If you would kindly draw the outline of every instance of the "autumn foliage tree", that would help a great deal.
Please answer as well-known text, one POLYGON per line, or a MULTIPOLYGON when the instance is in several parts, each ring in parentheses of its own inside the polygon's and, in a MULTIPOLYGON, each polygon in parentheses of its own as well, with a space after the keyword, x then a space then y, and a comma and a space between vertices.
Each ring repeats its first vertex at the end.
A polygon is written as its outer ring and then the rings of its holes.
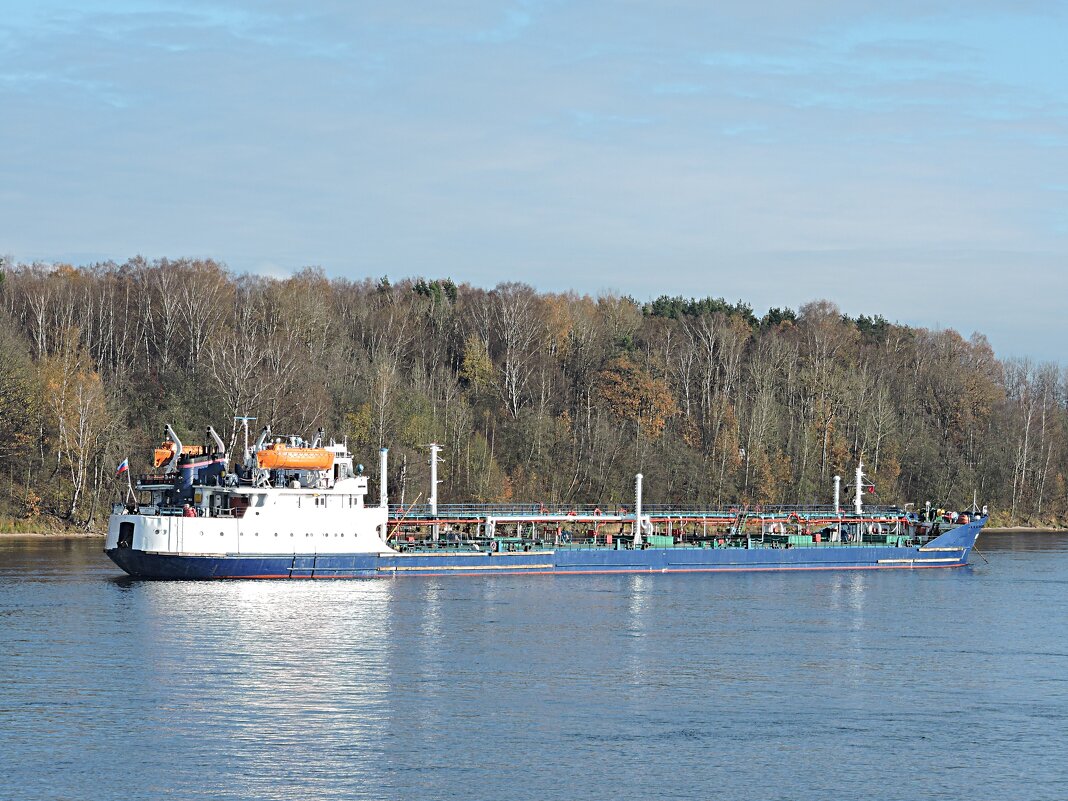
MULTIPOLYGON (((112 423, 103 382, 85 350, 81 346, 76 331, 68 332, 65 349, 41 361, 40 380, 46 415, 46 429, 55 458, 56 470, 66 472, 68 496, 64 517, 71 521, 77 520, 81 502, 89 484, 95 488, 103 478, 106 445, 105 436, 112 423)), ((91 513, 84 518, 89 524, 92 518, 91 513)))
POLYGON ((541 293, 520 282, 485 289, 442 278, 337 280, 314 267, 282 279, 235 274, 209 259, 136 259, 122 263, 6 265, 0 274, 0 462, 7 515, 49 514, 78 525, 91 524, 121 488, 111 480, 114 464, 125 455, 141 471, 166 422, 194 438, 209 424, 226 433, 232 456, 239 454, 237 415, 251 415, 279 430, 308 434, 320 426, 348 441, 361 461, 375 463, 378 446, 392 449, 390 487, 408 502, 426 494, 428 441, 444 446, 443 499, 623 502, 629 495, 633 472, 643 469, 649 499, 680 504, 826 502, 834 474, 847 475, 863 457, 881 501, 968 505, 974 492, 1007 520, 1060 519, 1068 513, 1068 378, 1059 366, 998 360, 983 336, 908 327, 878 316, 853 318, 826 300, 756 315, 748 304, 716 298, 661 297, 646 303, 612 294, 541 293))
POLYGON ((596 390, 598 399, 608 413, 619 422, 634 425, 635 437, 654 441, 660 438, 669 419, 678 413, 678 406, 666 381, 655 377, 624 355, 617 357, 596 376, 596 390))

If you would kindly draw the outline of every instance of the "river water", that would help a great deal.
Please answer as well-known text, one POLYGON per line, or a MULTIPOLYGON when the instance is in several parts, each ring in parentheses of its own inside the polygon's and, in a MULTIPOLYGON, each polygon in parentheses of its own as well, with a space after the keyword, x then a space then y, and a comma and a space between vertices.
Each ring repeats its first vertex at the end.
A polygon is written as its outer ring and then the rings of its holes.
POLYGON ((131 581, 101 555, 101 540, 0 540, 0 799, 781 799, 1066 799, 1068 788, 1068 535, 983 535, 973 566, 964 569, 790 574, 417 578, 360 581, 179 583, 131 581))

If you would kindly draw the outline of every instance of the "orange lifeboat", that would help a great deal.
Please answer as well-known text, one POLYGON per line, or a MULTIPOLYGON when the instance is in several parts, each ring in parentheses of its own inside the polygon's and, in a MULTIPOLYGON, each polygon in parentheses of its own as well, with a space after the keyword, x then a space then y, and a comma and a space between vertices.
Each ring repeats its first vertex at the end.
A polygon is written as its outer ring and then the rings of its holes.
MULTIPOLYGON (((153 462, 154 468, 159 468, 166 464, 172 459, 175 454, 177 446, 173 441, 167 440, 154 450, 154 458, 153 462)), ((204 447, 199 445, 184 445, 182 449, 182 454, 190 456, 201 456, 206 452, 204 447)))
POLYGON ((334 454, 325 449, 293 447, 280 443, 273 443, 256 453, 258 467, 266 469, 328 470, 333 466, 334 454))

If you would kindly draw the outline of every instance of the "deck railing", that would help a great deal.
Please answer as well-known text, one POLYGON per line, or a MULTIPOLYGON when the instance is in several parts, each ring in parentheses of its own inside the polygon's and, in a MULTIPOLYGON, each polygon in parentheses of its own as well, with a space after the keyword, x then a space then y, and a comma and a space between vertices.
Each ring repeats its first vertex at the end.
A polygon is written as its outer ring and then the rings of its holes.
MULTIPOLYGON (((633 505, 550 504, 535 503, 517 504, 456 504, 438 504, 436 517, 442 519, 470 520, 501 517, 614 516, 634 516, 633 505)), ((743 517, 748 520, 796 515, 802 518, 812 516, 841 518, 846 521, 857 517, 851 508, 834 509, 831 505, 791 505, 733 506, 709 508, 695 507, 682 507, 664 504, 643 504, 642 515, 657 518, 708 518, 729 519, 743 517)), ((429 504, 421 503, 404 506, 392 504, 388 507, 391 519, 434 519, 429 504)), ((900 517, 905 513, 899 506, 865 506, 861 518, 882 517, 900 517)))

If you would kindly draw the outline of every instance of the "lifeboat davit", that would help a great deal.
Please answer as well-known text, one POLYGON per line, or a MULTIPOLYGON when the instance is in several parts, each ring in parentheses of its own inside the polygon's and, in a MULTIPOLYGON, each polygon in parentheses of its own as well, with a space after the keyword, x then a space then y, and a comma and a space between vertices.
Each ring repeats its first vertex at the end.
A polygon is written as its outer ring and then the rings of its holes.
MULTIPOLYGON (((154 458, 153 462, 154 468, 159 468, 166 464, 174 457, 177 447, 174 442, 169 440, 162 443, 159 447, 154 450, 154 458)), ((181 454, 189 456, 201 456, 206 452, 204 447, 199 445, 183 445, 181 454)))
POLYGON ((258 467, 267 469, 329 470, 333 467, 334 453, 325 449, 296 447, 288 446, 282 443, 274 443, 258 451, 256 455, 258 467))

